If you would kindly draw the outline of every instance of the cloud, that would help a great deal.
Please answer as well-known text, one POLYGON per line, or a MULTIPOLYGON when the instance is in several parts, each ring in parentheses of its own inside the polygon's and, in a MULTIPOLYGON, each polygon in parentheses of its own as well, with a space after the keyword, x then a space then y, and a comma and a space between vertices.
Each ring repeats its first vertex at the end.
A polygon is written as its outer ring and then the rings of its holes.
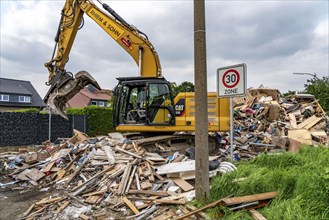
MULTIPOLYGON (((247 87, 257 87, 262 84, 269 87, 277 88, 283 91, 292 90, 302 90, 307 78, 303 76, 296 76, 291 72, 315 72, 323 76, 327 76, 329 71, 328 38, 328 1, 206 1, 206 19, 208 91, 216 91, 216 72, 217 68, 246 62, 248 68, 247 87)), ((28 80, 32 82, 42 97, 48 89, 44 84, 48 77, 47 69, 42 65, 51 59, 54 45, 54 39, 64 1, 1 1, 1 31, 0 39, 1 43, 0 72, 0 77, 28 80)), ((104 1, 108 4, 129 23, 135 26, 147 35, 159 54, 164 77, 168 80, 180 83, 184 81, 194 82, 194 40, 193 17, 193 1, 104 1)), ((133 59, 86 15, 84 26, 78 33, 71 52, 69 61, 66 65, 67 70, 75 73, 81 70, 85 70, 91 73, 103 88, 113 88, 116 84, 116 77, 129 76, 138 76, 138 69, 133 59)))

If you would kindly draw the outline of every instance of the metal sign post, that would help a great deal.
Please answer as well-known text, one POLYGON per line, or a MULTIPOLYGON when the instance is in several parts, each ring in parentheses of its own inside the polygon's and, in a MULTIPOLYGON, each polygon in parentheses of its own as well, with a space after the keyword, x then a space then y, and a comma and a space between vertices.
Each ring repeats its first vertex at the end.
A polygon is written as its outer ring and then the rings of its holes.
POLYGON ((52 120, 51 122, 52 116, 52 110, 50 106, 48 105, 49 120, 48 136, 48 138, 51 144, 51 128, 52 120))
POLYGON ((233 115, 234 117, 233 110, 233 99, 234 98, 230 97, 230 154, 231 162, 233 162, 233 128, 234 130, 233 125, 233 115))
POLYGON ((217 69, 217 93, 218 97, 229 97, 230 99, 230 147, 231 161, 233 161, 233 134, 234 130, 233 125, 233 98, 234 96, 238 96, 245 95, 246 87, 246 74, 247 68, 245 63, 226 67, 220 68, 217 69))

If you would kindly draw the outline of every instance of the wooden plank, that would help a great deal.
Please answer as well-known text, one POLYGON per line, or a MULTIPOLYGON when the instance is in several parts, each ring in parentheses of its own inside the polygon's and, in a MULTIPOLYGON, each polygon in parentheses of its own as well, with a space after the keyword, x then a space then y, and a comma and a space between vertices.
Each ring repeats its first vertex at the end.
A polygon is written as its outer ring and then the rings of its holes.
POLYGON ((183 191, 187 192, 185 191, 189 191, 195 188, 193 187, 195 186, 193 186, 189 183, 183 179, 181 178, 171 178, 177 186, 178 185, 183 191))
POLYGON ((314 115, 310 117, 305 120, 299 124, 297 126, 298 129, 304 128, 306 126, 310 123, 314 121, 314 119, 315 121, 317 117, 314 115))
POLYGON ((136 171, 135 176, 137 190, 140 190, 141 188, 140 184, 139 177, 138 173, 136 171))
POLYGON ((22 219, 34 219, 35 215, 36 216, 41 214, 37 214, 40 213, 46 209, 48 207, 46 206, 45 206, 43 207, 42 208, 38 210, 23 218, 19 218, 22 219))
POLYGON ((181 205, 179 205, 178 209, 184 214, 190 213, 189 212, 189 211, 185 206, 181 205))
POLYGON ((68 140, 65 142, 73 145, 75 145, 75 144, 78 140, 78 135, 76 134, 73 136, 68 140))
POLYGON ((37 182, 39 180, 45 176, 45 174, 37 169, 33 168, 31 171, 26 174, 27 177, 37 182))
POLYGON ((309 129, 315 125, 320 121, 322 120, 322 117, 317 117, 317 118, 308 124, 303 128, 308 129, 309 129))
POLYGON ((191 213, 188 213, 178 217, 179 218, 175 218, 175 220, 181 220, 198 213, 199 212, 200 212, 209 208, 212 208, 218 205, 222 205, 224 204, 223 199, 226 199, 224 198, 221 199, 216 201, 200 208, 190 212, 191 213))
POLYGON ((250 209, 252 210, 248 210, 250 215, 251 215, 254 220, 267 220, 263 215, 254 209, 250 209))
POLYGON ((158 191, 144 190, 130 190, 129 189, 128 194, 145 194, 149 195, 162 196, 167 196, 170 195, 166 192, 162 191, 158 191))
POLYGON ((25 170, 17 175, 16 175, 15 179, 20 180, 30 180, 26 175, 30 172, 32 171, 29 169, 27 169, 25 170))
POLYGON ((82 213, 79 215, 79 219, 80 218, 84 220, 88 220, 91 218, 87 216, 86 215, 82 213))
POLYGON ((303 144, 312 145, 312 139, 311 135, 309 131, 305 129, 299 129, 297 130, 288 130, 288 137, 291 139, 297 140, 303 144))
POLYGON ((82 197, 86 197, 95 195, 100 194, 102 194, 108 191, 109 190, 105 189, 100 191, 84 194, 83 193, 82 197))
POLYGON ((125 197, 122 198, 124 203, 133 211, 136 215, 140 213, 136 207, 134 206, 132 202, 125 197))
POLYGON ((146 165, 150 174, 148 176, 149 181, 152 183, 156 182, 155 181, 155 178, 153 172, 154 174, 154 172, 153 168, 152 168, 150 163, 148 162, 146 162, 146 165))
POLYGON ((63 204, 57 208, 56 212, 54 213, 58 214, 68 206, 70 202, 70 200, 65 200, 63 204))
POLYGON ((156 162, 164 162, 166 161, 165 158, 164 158, 158 154, 156 153, 146 152, 144 158, 148 160, 150 160, 156 162))
POLYGON ((38 202, 34 203, 37 205, 43 205, 49 203, 57 202, 65 199, 61 197, 54 197, 56 198, 42 200, 38 202))
POLYGON ((327 135, 325 131, 321 130, 319 131, 313 131, 312 130, 311 135, 316 136, 322 136, 327 137, 327 135))
POLYGON ((107 172, 111 169, 113 169, 113 166, 109 167, 109 168, 104 170, 97 174, 96 174, 92 177, 86 181, 82 184, 72 189, 72 191, 74 191, 85 185, 91 181, 92 180, 103 174, 107 172))
POLYGON ((78 136, 77 137, 81 143, 89 140, 90 139, 88 135, 75 129, 73 129, 74 133, 78 136))
POLYGON ((154 203, 157 204, 173 204, 178 205, 176 204, 182 205, 186 204, 186 201, 184 199, 174 200, 162 199, 158 199, 160 200, 155 200, 154 203))
POLYGON ((43 172, 49 172, 54 164, 55 162, 58 158, 60 154, 60 152, 57 152, 52 156, 51 161, 53 161, 49 163, 46 167, 46 168, 43 169, 43 172))
POLYGON ((243 203, 250 202, 265 200, 272 199, 276 197, 277 196, 277 192, 269 192, 267 193, 258 194, 252 195, 247 195, 247 196, 228 198, 230 197, 223 198, 205 206, 195 210, 191 212, 184 215, 178 217, 176 220, 180 220, 190 216, 198 213, 209 208, 212 208, 218 205, 225 205, 229 206, 230 205, 234 205, 243 203))
POLYGON ((277 192, 266 192, 268 193, 264 193, 258 194, 250 195, 238 197, 226 198, 222 200, 225 204, 225 205, 229 206, 243 203, 247 203, 257 201, 266 200, 275 198, 278 194, 277 192))
POLYGON ((129 151, 124 150, 118 147, 115 148, 116 151, 120 151, 121 152, 132 156, 137 158, 142 159, 142 157, 129 151))
POLYGON ((97 204, 100 200, 101 199, 103 198, 103 195, 94 195, 87 197, 87 199, 85 201, 85 203, 93 204, 97 204))
POLYGON ((29 215, 29 214, 33 209, 35 205, 36 204, 32 204, 23 214, 23 217, 25 217, 29 215))
POLYGON ((135 173, 137 169, 137 165, 134 165, 133 168, 132 172, 131 172, 127 186, 125 190, 125 192, 128 192, 135 176, 135 173))
POLYGON ((57 172, 57 176, 55 180, 57 181, 61 180, 64 176, 66 172, 66 170, 64 169, 62 169, 57 172))
POLYGON ((192 160, 188 161, 174 163, 171 163, 155 167, 156 168, 155 170, 159 175, 177 173, 186 172, 195 171, 195 160, 192 160))
POLYGON ((126 192, 125 191, 128 181, 129 176, 131 171, 132 165, 133 164, 127 164, 126 168, 125 169, 124 174, 122 176, 120 184, 117 191, 118 195, 122 195, 126 192))

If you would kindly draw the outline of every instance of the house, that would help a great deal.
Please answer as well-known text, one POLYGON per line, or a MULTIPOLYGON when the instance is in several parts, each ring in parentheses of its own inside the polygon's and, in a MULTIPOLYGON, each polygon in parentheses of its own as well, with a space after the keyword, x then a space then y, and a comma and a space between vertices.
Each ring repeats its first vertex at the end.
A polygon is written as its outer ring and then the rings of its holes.
POLYGON ((92 105, 97 106, 108 107, 109 105, 109 100, 111 99, 110 90, 99 90, 92 86, 93 85, 88 85, 68 101, 66 107, 71 108, 81 108, 92 105))
POLYGON ((29 108, 36 108, 41 109, 47 106, 46 105, 31 83, 30 81, 18 80, 14 79, 0 78, 0 111, 16 110, 20 109, 29 108))

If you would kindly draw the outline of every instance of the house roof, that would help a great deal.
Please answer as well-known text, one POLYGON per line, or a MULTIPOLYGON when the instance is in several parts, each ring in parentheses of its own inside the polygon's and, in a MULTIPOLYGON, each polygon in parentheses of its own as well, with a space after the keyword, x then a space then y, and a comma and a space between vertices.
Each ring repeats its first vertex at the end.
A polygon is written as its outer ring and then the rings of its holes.
POLYGON ((14 80, 2 78, 0 78, 0 93, 9 94, 15 94, 28 95, 32 95, 32 93, 28 91, 25 87, 28 82, 30 85, 30 82, 26 81, 18 80, 14 80))
POLYGON ((0 93, 3 94, 7 94, 22 95, 31 96, 31 103, 27 103, 7 102, 0 102, 0 106, 29 107, 45 107, 46 105, 31 83, 30 81, 19 80, 13 79, 4 78, 0 78, 0 93))
POLYGON ((96 100, 108 101, 110 99, 110 95, 107 94, 95 88, 95 91, 93 92, 89 91, 87 87, 86 87, 80 91, 82 94, 91 99, 96 100))
POLYGON ((105 93, 106 92, 108 92, 108 90, 105 90, 105 92, 95 89, 97 88, 92 89, 95 91, 91 91, 86 87, 85 87, 78 93, 68 101, 67 105, 68 107, 72 107, 79 108, 87 106, 91 100, 106 101, 108 101, 111 97, 110 95, 105 93))
POLYGON ((86 106, 88 106, 89 102, 90 102, 90 98, 89 98, 85 96, 81 93, 80 92, 78 93, 67 102, 67 106, 70 107, 78 108, 82 108, 86 106))

